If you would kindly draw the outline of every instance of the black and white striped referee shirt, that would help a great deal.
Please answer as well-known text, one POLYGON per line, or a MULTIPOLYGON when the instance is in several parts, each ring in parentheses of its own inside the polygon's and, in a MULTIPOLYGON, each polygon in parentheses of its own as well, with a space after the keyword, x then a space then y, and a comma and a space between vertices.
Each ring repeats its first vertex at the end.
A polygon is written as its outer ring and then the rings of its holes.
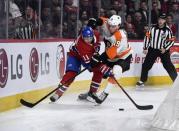
POLYGON ((171 49, 169 48, 173 46, 175 38, 172 33, 171 29, 166 25, 162 28, 159 28, 158 25, 154 25, 156 26, 151 27, 148 32, 147 32, 145 37, 144 40, 144 49, 148 49, 150 47, 155 49, 159 49, 163 48, 167 50, 171 49))
POLYGON ((15 33, 15 38, 18 39, 35 39, 35 32, 32 24, 27 24, 24 26, 18 26, 20 27, 16 28, 15 33))

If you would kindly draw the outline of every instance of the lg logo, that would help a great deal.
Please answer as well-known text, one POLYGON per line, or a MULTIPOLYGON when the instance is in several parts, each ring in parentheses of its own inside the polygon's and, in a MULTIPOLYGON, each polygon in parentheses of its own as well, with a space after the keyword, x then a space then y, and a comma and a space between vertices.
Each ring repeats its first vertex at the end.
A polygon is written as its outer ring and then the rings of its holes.
POLYGON ((41 76, 46 75, 48 75, 50 72, 50 64, 49 60, 50 62, 49 57, 50 57, 48 52, 38 53, 37 49, 35 48, 34 47, 31 51, 29 61, 29 65, 30 75, 33 82, 37 82, 36 81, 38 77, 39 73, 39 71, 41 76), (40 59, 39 57, 40 55, 40 59))
POLYGON ((38 53, 36 49, 37 48, 33 48, 31 51, 29 61, 29 65, 30 75, 33 82, 35 82, 37 79, 39 72, 39 60, 38 53))
POLYGON ((0 49, 0 86, 1 88, 5 87, 8 77, 8 60, 7 55, 4 49, 0 49))
POLYGON ((36 48, 32 48, 30 52, 29 59, 29 61, 25 55, 13 53, 13 55, 11 54, 9 54, 9 67, 8 64, 8 58, 5 50, 4 49, 0 49, 0 88, 4 88, 7 82, 8 78, 8 71, 10 74, 10 80, 13 81, 20 79, 28 79, 23 77, 23 73, 29 72, 31 79, 34 83, 36 82, 40 72, 41 77, 42 76, 48 76, 50 73, 50 56, 48 52, 40 52, 39 54, 36 48), (24 68, 22 67, 28 66, 29 63, 29 70, 24 70, 24 68))

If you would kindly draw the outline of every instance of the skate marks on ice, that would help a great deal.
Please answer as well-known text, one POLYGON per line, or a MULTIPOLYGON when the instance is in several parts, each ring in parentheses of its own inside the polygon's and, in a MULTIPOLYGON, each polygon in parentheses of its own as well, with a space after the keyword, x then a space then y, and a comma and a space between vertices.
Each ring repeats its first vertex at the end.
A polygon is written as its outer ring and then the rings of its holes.
POLYGON ((172 131, 170 130, 164 129, 154 128, 156 127, 151 127, 149 131, 172 131))
MULTIPOLYGON (((92 111, 85 110, 87 111, 77 110, 65 110, 60 111, 56 110, 43 110, 38 108, 30 110, 26 108, 26 109, 21 108, 23 109, 15 111, 9 112, 9 116, 4 117, 4 120, 2 120, 3 115, 1 115, 0 120, 1 123, 0 126, 1 131, 16 131, 20 130, 27 131, 50 131, 48 130, 57 131, 118 131, 122 128, 125 131, 148 131, 148 127, 143 123, 146 118, 141 118, 129 117, 125 114, 113 111, 109 112, 103 111, 105 110, 98 111, 90 110, 92 111)), ((147 117, 149 116, 144 116, 147 117)))
POLYGON ((168 85, 158 86, 153 85, 155 86, 150 85, 152 86, 137 87, 132 88, 132 90, 133 90, 137 92, 153 92, 162 91, 166 90, 166 91, 171 89, 172 85, 168 85))
POLYGON ((38 109, 56 110, 60 111, 60 110, 64 111, 62 110, 90 110, 94 108, 101 108, 99 104, 99 107, 98 104, 89 102, 87 101, 79 101, 79 102, 78 104, 68 103, 59 103, 61 102, 56 103, 42 104, 39 106, 38 105, 38 109))
POLYGON ((77 101, 78 94, 70 94, 65 95, 56 102, 58 103, 51 104, 47 103, 50 101, 48 99, 40 104, 33 108, 22 107, 18 109, 12 111, 6 112, 0 114, 0 131, 50 131, 48 130, 55 131, 120 131, 118 130, 127 131, 161 131, 159 130, 152 130, 150 126, 150 122, 155 114, 156 110, 163 98, 163 91, 146 93, 137 92, 129 91, 129 92, 140 104, 144 104, 149 103, 155 100, 157 100, 154 104, 155 109, 148 111, 143 111, 137 110, 125 96, 119 91, 114 93, 111 93, 108 98, 102 105, 98 106, 94 106, 94 104, 89 102, 77 101), (119 111, 118 108, 124 108, 124 111, 119 111))
POLYGON ((48 99, 42 103, 33 108, 33 109, 37 108, 35 109, 49 110, 53 110, 51 111, 56 110, 61 111, 65 110, 69 111, 67 110, 90 110, 94 108, 96 109, 107 108, 113 108, 108 106, 103 105, 102 107, 98 104, 94 102, 91 102, 87 100, 79 100, 77 96, 77 94, 71 94, 69 95, 65 95, 56 102, 50 102, 48 99))

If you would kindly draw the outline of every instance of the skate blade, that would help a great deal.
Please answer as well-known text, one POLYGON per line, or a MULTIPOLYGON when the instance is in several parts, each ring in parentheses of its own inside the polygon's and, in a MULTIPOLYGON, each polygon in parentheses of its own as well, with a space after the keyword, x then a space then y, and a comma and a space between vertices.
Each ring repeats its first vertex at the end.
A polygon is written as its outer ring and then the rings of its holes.
POLYGON ((94 101, 89 100, 87 99, 83 99, 83 100, 78 98, 77 101, 83 102, 86 103, 90 103, 94 105, 95 106, 99 106, 101 104, 99 104, 94 101))
POLYGON ((143 86, 136 86, 135 90, 138 91, 144 91, 145 89, 145 87, 143 86))
POLYGON ((49 101, 48 104, 56 104, 56 102, 49 101))

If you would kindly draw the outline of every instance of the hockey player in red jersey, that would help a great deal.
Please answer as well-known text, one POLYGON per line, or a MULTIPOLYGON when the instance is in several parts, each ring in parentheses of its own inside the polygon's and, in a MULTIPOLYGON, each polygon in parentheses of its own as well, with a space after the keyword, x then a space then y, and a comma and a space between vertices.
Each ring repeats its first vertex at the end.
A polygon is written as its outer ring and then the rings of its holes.
POLYGON ((60 98, 70 85, 73 81, 74 79, 70 81, 69 80, 70 78, 74 78, 77 75, 81 68, 81 65, 86 68, 88 68, 89 71, 93 72, 92 83, 91 81, 90 89, 88 93, 88 96, 92 98, 96 101, 97 101, 98 97, 97 98, 96 93, 103 77, 103 75, 109 75, 110 73, 110 68, 105 65, 101 63, 98 63, 98 66, 93 66, 96 65, 95 57, 98 56, 99 46, 100 46, 99 39, 99 35, 96 36, 92 28, 88 26, 87 26, 82 29, 81 34, 77 39, 74 45, 72 46, 71 47, 69 53, 68 51, 68 55, 66 67, 66 72, 62 79, 60 83, 63 85, 63 86, 56 91, 54 95, 50 97, 50 99, 53 103, 54 102, 60 98))
MULTIPOLYGON (((101 61, 109 67, 111 68, 113 75, 116 78, 120 78, 122 75, 122 73, 130 69, 130 63, 132 56, 132 49, 129 44, 128 41, 125 30, 121 29, 120 27, 122 22, 121 21, 121 17, 117 15, 113 15, 108 19, 104 19, 102 28, 103 28, 105 36, 104 40, 105 46, 105 52, 104 52, 95 60, 101 61)), ((103 92, 99 95, 97 103, 102 104, 100 103, 104 102, 108 95, 110 91, 116 83, 113 77, 109 77, 107 86, 105 88, 103 92)), ((79 95, 79 98, 83 99, 87 96, 85 93, 79 95)))

